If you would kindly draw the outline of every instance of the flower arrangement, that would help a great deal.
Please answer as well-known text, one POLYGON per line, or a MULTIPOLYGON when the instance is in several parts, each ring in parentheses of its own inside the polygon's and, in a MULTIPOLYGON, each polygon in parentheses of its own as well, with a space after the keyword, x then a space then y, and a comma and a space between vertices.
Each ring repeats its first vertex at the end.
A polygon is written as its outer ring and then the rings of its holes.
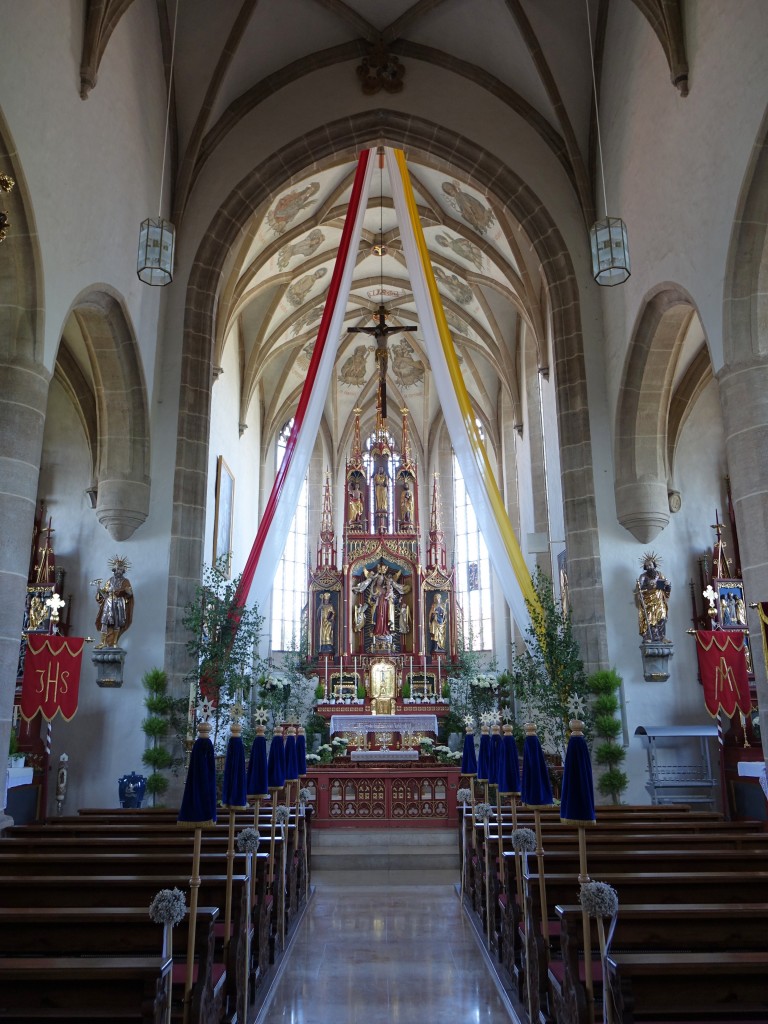
POLYGON ((299 801, 303 808, 311 799, 312 797, 312 790, 308 787, 302 787, 299 791, 299 801))
POLYGON ((596 881, 581 884, 580 890, 579 901, 590 917, 614 917, 618 911, 619 905, 618 892, 607 883, 596 881))
POLYGON ((481 822, 488 822, 493 815, 494 809, 489 803, 479 803, 475 805, 475 819, 481 822))
POLYGON ((498 675, 494 673, 481 673, 471 680, 470 685, 481 690, 487 690, 498 691, 498 675))
POLYGON ((313 767, 321 762, 321 756, 316 753, 306 753, 306 762, 309 767, 313 767))
POLYGON ((459 803, 466 804, 471 802, 471 793, 470 789, 466 788, 462 788, 457 791, 457 800, 459 803))
POLYGON ((431 738, 425 737, 419 741, 419 751, 422 756, 432 756, 435 751, 435 746, 434 742, 431 738))
POLYGON ((242 829, 236 838, 236 847, 239 852, 249 852, 254 853, 258 850, 260 839, 258 831, 253 826, 249 826, 242 829))
POLYGON ((531 853, 535 852, 537 845, 536 835, 534 831, 528 828, 519 828, 512 831, 511 842, 513 850, 518 853, 531 853))
POLYGON ((154 923, 169 924, 173 927, 183 919, 186 913, 187 907, 184 893, 177 888, 160 890, 153 899, 149 907, 149 916, 154 923))
POLYGON ((319 757, 320 763, 325 764, 330 764, 333 757, 333 750, 330 744, 323 744, 318 747, 317 754, 319 757))
POLYGON ((347 738, 341 737, 334 737, 331 743, 332 755, 335 757, 342 757, 346 756, 349 742, 347 738))
POLYGON ((286 805, 282 804, 277 806, 275 813, 275 820, 277 824, 284 825, 288 822, 290 813, 289 809, 286 805))

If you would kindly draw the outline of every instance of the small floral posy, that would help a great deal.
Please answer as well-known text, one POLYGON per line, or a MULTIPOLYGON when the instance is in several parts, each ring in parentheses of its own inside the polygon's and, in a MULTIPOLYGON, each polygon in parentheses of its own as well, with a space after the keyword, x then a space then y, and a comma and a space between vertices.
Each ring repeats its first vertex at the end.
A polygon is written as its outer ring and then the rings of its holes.
POLYGON ((618 912, 619 902, 617 891, 607 883, 596 881, 581 884, 580 890, 579 901, 590 917, 612 917, 618 912))
POLYGON ((241 830, 236 839, 236 846, 239 852, 250 852, 255 853, 258 849, 260 839, 258 831, 252 826, 248 826, 241 830))
POLYGON ((304 787, 299 790, 299 800, 302 805, 306 805, 307 802, 311 800, 312 796, 312 790, 308 787, 304 787))
POLYGON ((160 890, 153 899, 149 908, 149 915, 152 921, 163 924, 170 924, 172 928, 183 919, 187 910, 186 902, 184 893, 177 888, 160 890))
POLYGON ((482 822, 489 822, 493 814, 494 808, 488 803, 480 803, 475 805, 475 818, 482 822))
POLYGON ((536 834, 532 829, 526 828, 518 828, 513 831, 511 837, 511 843, 514 851, 518 853, 531 853, 535 851, 537 846, 536 834))
POLYGON ((286 805, 282 804, 277 806, 275 813, 275 819, 277 824, 284 825, 289 821, 289 809, 286 805))
POLYGON ((471 793, 470 789, 466 788, 462 788, 457 791, 457 801, 463 804, 469 803, 471 799, 471 793))

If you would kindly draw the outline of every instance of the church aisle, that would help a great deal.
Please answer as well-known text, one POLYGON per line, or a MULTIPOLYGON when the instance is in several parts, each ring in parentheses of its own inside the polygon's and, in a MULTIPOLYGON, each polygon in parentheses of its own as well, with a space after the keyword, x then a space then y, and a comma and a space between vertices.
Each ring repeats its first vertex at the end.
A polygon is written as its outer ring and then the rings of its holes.
POLYGON ((468 1024, 507 1024, 511 1019, 495 986, 452 885, 349 884, 319 881, 271 1001, 256 1020, 260 1024, 421 1024, 425 1021, 451 1020, 468 1024))

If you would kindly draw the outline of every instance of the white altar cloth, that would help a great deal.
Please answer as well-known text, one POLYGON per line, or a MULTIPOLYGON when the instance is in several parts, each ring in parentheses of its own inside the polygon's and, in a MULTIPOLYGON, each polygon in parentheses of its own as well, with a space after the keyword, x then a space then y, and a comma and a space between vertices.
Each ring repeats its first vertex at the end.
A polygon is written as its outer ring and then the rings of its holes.
POLYGON ((737 768, 739 777, 757 777, 762 789, 768 801, 768 773, 765 762, 759 761, 755 762, 738 762, 737 768))
POLYGON ((437 716, 433 714, 400 714, 396 715, 332 715, 330 721, 330 730, 331 734, 339 732, 397 732, 401 733, 426 732, 432 732, 436 734, 438 730, 437 716))
POLYGON ((409 761, 418 760, 419 756, 419 752, 414 750, 384 750, 378 751, 358 750, 354 750, 350 752, 350 757, 353 762, 360 761, 360 762, 371 761, 409 761))

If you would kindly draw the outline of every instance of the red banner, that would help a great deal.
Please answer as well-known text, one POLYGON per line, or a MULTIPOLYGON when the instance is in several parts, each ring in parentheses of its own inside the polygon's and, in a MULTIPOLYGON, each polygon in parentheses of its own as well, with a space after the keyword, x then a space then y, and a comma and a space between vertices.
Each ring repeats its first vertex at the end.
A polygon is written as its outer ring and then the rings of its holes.
POLYGON ((739 708, 745 715, 750 713, 750 700, 748 674, 744 645, 744 633, 739 631, 709 630, 698 630, 696 634, 698 661, 707 710, 715 718, 721 710, 730 719, 739 708))
POLYGON ((29 722, 38 712, 50 722, 58 712, 68 722, 77 711, 79 684, 84 638, 71 638, 58 635, 30 635, 27 639, 20 709, 23 718, 29 722))

